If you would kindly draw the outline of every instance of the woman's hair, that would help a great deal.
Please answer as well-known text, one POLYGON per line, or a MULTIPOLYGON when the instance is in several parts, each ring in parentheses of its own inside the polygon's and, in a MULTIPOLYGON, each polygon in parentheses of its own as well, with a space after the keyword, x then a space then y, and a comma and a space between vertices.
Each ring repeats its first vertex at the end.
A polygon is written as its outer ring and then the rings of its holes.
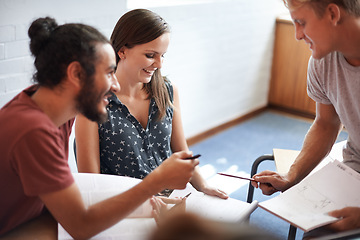
MULTIPOLYGON (((137 45, 144 44, 152 41, 164 34, 170 32, 170 28, 167 22, 157 14, 147 9, 135 9, 124 14, 118 21, 111 36, 110 40, 116 53, 116 59, 117 63, 121 61, 118 52, 122 47, 131 48, 137 45)), ((157 69, 154 73, 149 83, 144 84, 143 88, 147 93, 149 98, 154 98, 159 110, 159 114, 158 119, 161 119, 165 116, 167 107, 172 106, 169 94, 165 84, 166 78, 161 75, 160 69, 157 69)))
POLYGON ((30 49, 35 59, 36 72, 33 76, 33 80, 41 86, 45 86, 51 88, 59 84, 66 75, 66 71, 67 67, 71 62, 76 61, 80 63, 83 69, 85 79, 90 78, 95 72, 95 64, 97 60, 96 45, 99 43, 110 43, 99 31, 92 27, 81 24, 66 24, 58 26, 54 18, 46 17, 44 18, 39 18, 32 23, 28 31, 28 34, 30 38, 30 49))
POLYGON ((291 8, 296 8, 308 3, 310 4, 318 16, 322 17, 326 8, 329 4, 333 3, 341 7, 350 14, 354 16, 359 17, 360 15, 360 0, 283 0, 284 3, 286 7, 291 8))

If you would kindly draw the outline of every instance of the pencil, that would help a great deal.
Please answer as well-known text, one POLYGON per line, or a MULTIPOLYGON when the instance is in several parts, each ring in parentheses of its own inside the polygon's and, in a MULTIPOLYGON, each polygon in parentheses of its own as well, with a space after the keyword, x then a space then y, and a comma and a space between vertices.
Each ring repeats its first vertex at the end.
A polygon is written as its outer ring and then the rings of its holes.
POLYGON ((244 177, 232 175, 223 173, 217 173, 217 174, 229 177, 232 177, 241 179, 246 180, 258 182, 255 180, 256 179, 244 177))

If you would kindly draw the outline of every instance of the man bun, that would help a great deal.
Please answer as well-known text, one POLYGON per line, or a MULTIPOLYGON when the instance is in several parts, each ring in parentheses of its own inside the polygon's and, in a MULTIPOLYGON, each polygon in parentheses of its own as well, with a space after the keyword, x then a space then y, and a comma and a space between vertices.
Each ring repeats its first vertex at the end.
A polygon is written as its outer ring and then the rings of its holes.
POLYGON ((28 31, 28 35, 30 38, 30 49, 32 54, 36 57, 47 43, 50 38, 51 34, 58 26, 57 21, 56 23, 55 19, 48 17, 44 17, 46 18, 39 18, 32 23, 28 31))

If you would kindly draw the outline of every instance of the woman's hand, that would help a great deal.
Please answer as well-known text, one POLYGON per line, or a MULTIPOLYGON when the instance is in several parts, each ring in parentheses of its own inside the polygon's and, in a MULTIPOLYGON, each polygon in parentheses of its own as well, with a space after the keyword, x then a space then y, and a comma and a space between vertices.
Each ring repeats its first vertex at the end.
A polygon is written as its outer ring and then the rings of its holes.
POLYGON ((150 202, 153 207, 152 215, 159 226, 163 221, 168 217, 178 213, 185 212, 186 206, 186 198, 176 198, 158 197, 154 197, 150 199, 150 202))
POLYGON ((227 199, 229 196, 223 191, 217 188, 206 185, 203 189, 200 190, 205 194, 212 196, 215 196, 223 199, 227 199))

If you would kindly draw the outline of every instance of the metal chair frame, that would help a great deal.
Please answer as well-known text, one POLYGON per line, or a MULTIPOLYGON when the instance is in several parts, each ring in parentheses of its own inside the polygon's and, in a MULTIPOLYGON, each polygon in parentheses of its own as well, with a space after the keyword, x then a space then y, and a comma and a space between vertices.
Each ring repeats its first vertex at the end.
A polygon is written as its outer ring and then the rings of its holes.
MULTIPOLYGON (((269 154, 265 154, 257 158, 253 163, 251 169, 251 177, 257 173, 259 165, 264 161, 274 161, 274 156, 269 154)), ((288 235, 288 240, 295 240, 297 228, 294 226, 290 224, 288 235)), ((253 201, 254 192, 254 188, 251 184, 251 182, 250 181, 248 191, 247 202, 250 203, 253 201)))

